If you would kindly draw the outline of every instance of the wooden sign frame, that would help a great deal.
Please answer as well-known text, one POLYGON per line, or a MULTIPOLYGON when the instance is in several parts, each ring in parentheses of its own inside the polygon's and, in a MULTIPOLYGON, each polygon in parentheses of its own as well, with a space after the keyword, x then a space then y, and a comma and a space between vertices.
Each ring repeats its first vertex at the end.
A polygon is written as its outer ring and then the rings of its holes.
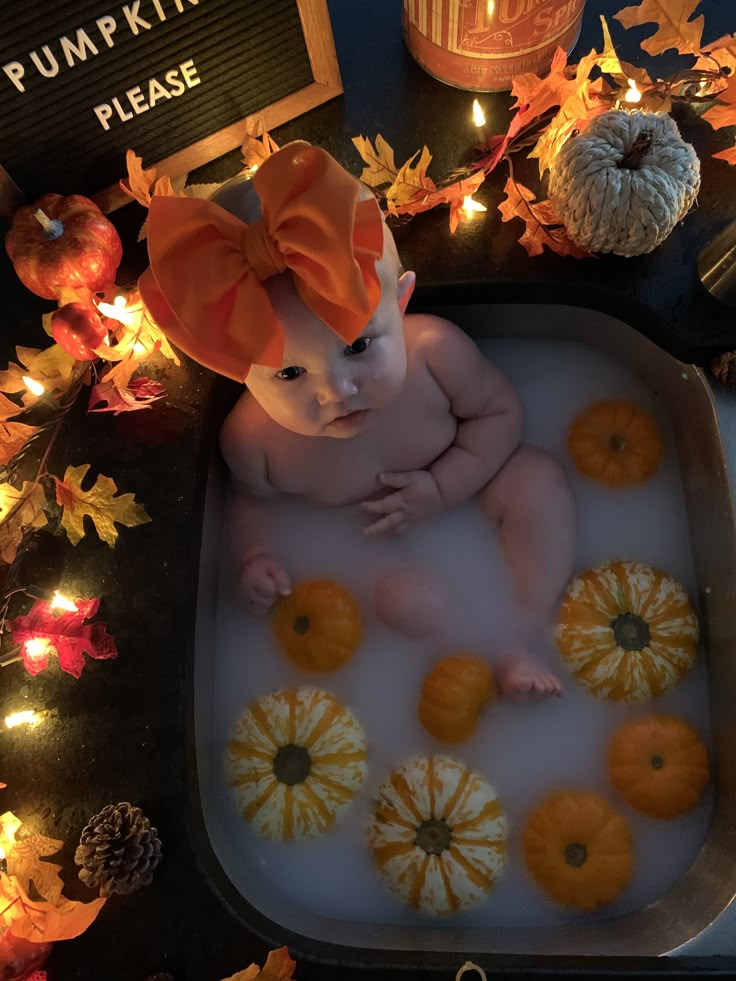
MULTIPOLYGON (((312 83, 188 146, 161 160, 153 162, 145 161, 146 166, 155 166, 158 175, 168 175, 173 178, 189 172, 241 145, 247 132, 252 131, 258 126, 270 130, 341 94, 343 90, 327 3, 327 0, 295 0, 313 77, 312 83)), ((16 181, 22 179, 21 175, 11 176, 0 164, 0 216, 8 217, 26 199, 16 181)), ((116 184, 90 195, 104 212, 110 212, 132 201, 116 184)), ((125 177, 124 162, 121 160, 121 177, 125 177)))

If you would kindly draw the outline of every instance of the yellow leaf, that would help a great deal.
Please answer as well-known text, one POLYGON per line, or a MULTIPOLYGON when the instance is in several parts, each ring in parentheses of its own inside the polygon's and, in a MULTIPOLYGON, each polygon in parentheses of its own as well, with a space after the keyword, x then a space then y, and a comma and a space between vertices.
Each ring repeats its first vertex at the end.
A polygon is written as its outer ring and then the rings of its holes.
POLYGON ((67 466, 63 481, 55 478, 57 503, 63 508, 61 523, 72 544, 76 545, 85 535, 84 516, 89 514, 100 538, 111 547, 115 545, 118 535, 115 522, 131 527, 146 523, 151 520, 142 505, 134 502, 134 494, 128 493, 116 496, 117 487, 112 478, 100 474, 90 490, 82 490, 81 485, 89 469, 89 463, 77 467, 67 466))
POLYGON ((32 426, 17 422, 0 422, 0 465, 6 465, 40 429, 40 427, 32 426))
POLYGON ((676 49, 680 54, 699 54, 705 16, 701 15, 693 20, 689 19, 702 0, 641 0, 640 4, 623 8, 614 17, 626 28, 652 23, 657 24, 657 29, 653 35, 641 42, 642 49, 652 55, 658 55, 672 48, 676 49))
POLYGON ((394 181, 385 194, 389 213, 396 215, 400 213, 400 208, 415 207, 420 207, 425 203, 428 193, 436 190, 435 184, 427 175, 427 169, 433 157, 425 145, 421 151, 417 151, 401 167, 394 181), (419 162, 414 163, 419 155, 419 162))
POLYGON ((16 877, 23 888, 28 891, 31 880, 42 898, 56 906, 60 900, 63 883, 59 875, 63 866, 40 861, 40 857, 56 854, 63 846, 64 842, 43 836, 38 833, 14 842, 6 857, 8 874, 16 877))
POLYGON ((286 946, 269 952, 264 968, 259 969, 258 965, 252 964, 247 968, 224 980, 225 981, 268 981, 294 981, 293 974, 296 964, 290 957, 286 946))
POLYGON ((4 421, 18 415, 24 411, 23 406, 20 406, 0 393, 0 420, 4 421))
MULTIPOLYGON (((6 371, 0 372, 0 391, 14 393, 27 390, 27 386, 22 380, 22 376, 27 375, 42 384, 47 391, 59 397, 66 393, 73 381, 73 373, 77 363, 75 359, 69 355, 57 344, 53 344, 44 350, 16 346, 16 354, 23 368, 11 362, 6 371)), ((37 401, 35 396, 29 396, 29 405, 37 401)))
POLYGON ((0 485, 0 559, 7 563, 12 563, 25 531, 44 527, 47 523, 47 518, 43 508, 46 500, 43 488, 40 484, 24 482, 20 490, 7 483, 0 485))
POLYGON ((15 844, 15 835, 17 831, 22 825, 22 821, 15 816, 11 810, 0 815, 0 848, 6 855, 15 844))
POLYGON ((352 141, 366 165, 360 176, 362 182, 372 187, 380 187, 387 184, 392 184, 398 173, 394 158, 394 151, 380 133, 376 137, 375 148, 370 140, 361 136, 353 138, 352 141))

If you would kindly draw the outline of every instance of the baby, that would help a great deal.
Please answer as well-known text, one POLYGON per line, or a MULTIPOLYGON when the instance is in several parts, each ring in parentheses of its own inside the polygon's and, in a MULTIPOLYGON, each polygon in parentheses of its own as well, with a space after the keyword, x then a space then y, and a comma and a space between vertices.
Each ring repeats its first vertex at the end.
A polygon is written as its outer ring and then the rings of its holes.
MULTIPOLYGON (((414 272, 402 272, 395 245, 372 194, 323 151, 298 142, 284 147, 264 163, 252 181, 240 176, 221 187, 210 202, 154 199, 149 216, 151 267, 140 282, 145 301, 171 340, 201 362, 248 385, 223 427, 220 447, 244 502, 246 550, 241 559, 239 590, 246 609, 261 615, 291 589, 290 577, 268 547, 267 503, 278 494, 292 494, 320 506, 359 506, 366 514, 365 535, 396 535, 476 496, 485 515, 495 525, 517 599, 524 609, 528 638, 547 625, 573 568, 575 519, 571 495, 560 466, 543 451, 521 444, 522 408, 514 388, 456 325, 435 316, 405 314, 415 283, 414 272), (210 209, 196 227, 177 227, 177 208, 210 209), (215 254, 208 230, 213 212, 231 245, 215 254), (225 269, 225 287, 202 298, 208 275, 221 280, 225 269)), ((494 665, 500 692, 511 698, 535 698, 561 694, 561 684, 522 646, 501 652, 494 665)))

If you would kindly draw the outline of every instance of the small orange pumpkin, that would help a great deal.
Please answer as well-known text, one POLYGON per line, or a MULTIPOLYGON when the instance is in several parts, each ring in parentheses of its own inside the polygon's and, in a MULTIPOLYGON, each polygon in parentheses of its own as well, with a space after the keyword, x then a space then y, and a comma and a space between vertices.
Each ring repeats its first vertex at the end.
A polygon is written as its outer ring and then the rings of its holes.
POLYGON ((424 680, 418 709, 419 719, 423 727, 438 741, 452 744, 461 742, 469 738, 473 733, 482 710, 494 695, 491 670, 483 660, 471 654, 460 654, 445 658, 436 664, 424 680))
POLYGON ((598 792, 561 791, 550 794, 530 815, 523 834, 523 846, 528 870, 537 883, 553 901, 563 906, 590 911, 614 901, 628 884, 633 872, 632 836, 627 823, 598 792))
POLYGON ((654 474, 660 465, 664 451, 663 441, 657 424, 652 416, 628 400, 607 400, 597 402, 585 409, 572 423, 568 437, 568 447, 578 470, 587 477, 611 487, 620 487, 644 482, 654 474))
POLYGON ((633 808, 653 818, 670 819, 688 812, 697 804, 709 780, 708 752, 697 732, 688 722, 675 717, 652 716, 631 721, 623 726, 614 735, 608 748, 608 765, 611 782, 633 808))
POLYGON ((698 641, 698 621, 683 586, 671 577, 640 562, 620 561, 591 569, 572 581, 563 600, 559 615, 556 638, 559 651, 579 682, 599 699, 632 702, 644 701, 660 695, 674 687, 694 664, 698 641))
POLYGON ((350 660, 362 639, 363 631, 360 610, 354 598, 344 589, 331 580, 308 580, 297 583, 291 594, 279 600, 273 610, 272 621, 278 642, 289 658, 304 671, 329 672, 341 667, 350 660))

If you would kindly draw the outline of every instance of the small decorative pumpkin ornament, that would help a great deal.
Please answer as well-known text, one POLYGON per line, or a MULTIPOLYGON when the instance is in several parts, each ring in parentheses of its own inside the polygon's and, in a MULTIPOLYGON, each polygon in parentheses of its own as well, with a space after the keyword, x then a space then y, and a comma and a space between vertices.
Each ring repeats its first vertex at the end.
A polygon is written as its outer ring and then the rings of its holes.
POLYGON ((424 679, 418 710, 419 719, 423 727, 438 741, 452 744, 462 742, 472 736, 481 712, 494 695, 492 674, 488 665, 480 658, 471 654, 460 654, 441 659, 424 679))
POLYGON ((683 586, 670 576, 641 562, 617 561, 587 571, 570 583, 562 602, 556 632, 557 647, 578 681, 592 694, 603 700, 643 702, 671 690, 692 667, 696 656, 699 632, 697 618, 683 586))
POLYGON ((664 446, 657 423, 652 416, 628 400, 607 400, 593 403, 574 419, 568 435, 568 447, 578 471, 590 478, 609 487, 619 487, 645 482, 657 471, 664 453, 664 446))
POLYGON ((46 194, 34 204, 21 207, 12 215, 11 227, 5 238, 5 247, 21 282, 36 295, 49 299, 56 299, 62 287, 87 287, 94 293, 113 283, 122 257, 122 244, 114 226, 91 200, 80 195, 46 194))
POLYGON ((665 239, 694 204, 700 185, 700 163, 693 147, 682 139, 674 119, 666 113, 634 112, 611 110, 594 117, 582 134, 567 140, 552 163, 549 182, 549 195, 562 219, 569 236, 575 244, 590 251, 632 256, 650 252, 665 239))
POLYGON ((633 872, 633 855, 632 836, 627 822, 596 792, 574 791, 560 791, 551 794, 531 813, 523 833, 523 846, 527 868, 537 883, 552 900, 560 905, 586 911, 592 911, 615 900, 628 884, 633 872))
POLYGON ((653 818, 670 819, 686 813, 695 807, 709 781, 708 752, 697 732, 688 722, 675 717, 651 716, 626 723, 614 735, 608 748, 608 766, 611 782, 633 808, 653 818))
POLYGON ((375 863, 389 889, 415 910, 434 915, 451 914, 481 902, 492 889, 505 865, 507 827, 503 811, 494 789, 482 776, 469 770, 460 763, 444 756, 414 757, 392 773, 379 789, 368 833, 368 843, 375 863))
POLYGON ((97 311, 92 307, 80 302, 73 302, 64 305, 51 315, 51 332, 54 339, 67 354, 79 361, 92 360, 97 357, 94 349, 99 347, 107 336, 107 329, 97 311))
POLYGON ((329 672, 341 667, 350 660, 362 639, 363 631, 360 610, 354 598, 344 589, 331 580, 308 580, 297 583, 291 594, 279 600, 273 610, 272 621, 278 642, 288 657, 302 670, 314 672, 329 672))
POLYGON ((312 688, 301 688, 297 690, 281 690, 258 698, 236 721, 227 751, 228 777, 244 817, 261 836, 272 839, 302 839, 314 837, 325 831, 348 806, 365 779, 366 767, 366 737, 355 715, 328 692, 312 688))

